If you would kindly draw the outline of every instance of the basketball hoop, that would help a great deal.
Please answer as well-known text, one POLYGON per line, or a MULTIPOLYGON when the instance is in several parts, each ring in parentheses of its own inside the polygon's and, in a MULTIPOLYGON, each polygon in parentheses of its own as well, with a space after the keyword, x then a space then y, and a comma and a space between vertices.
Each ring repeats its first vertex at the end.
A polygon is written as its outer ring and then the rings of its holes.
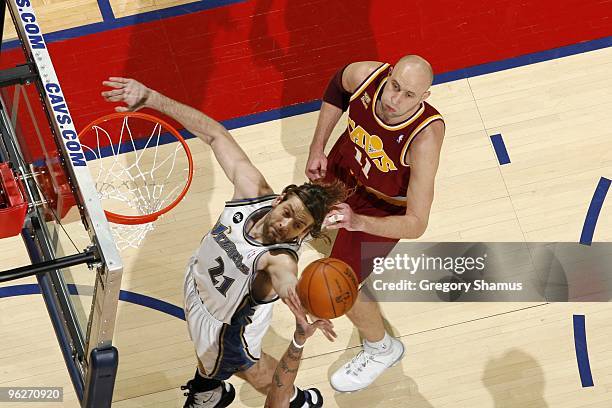
POLYGON ((176 207, 188 191, 193 177, 193 163, 191 153, 184 139, 176 129, 165 121, 148 114, 137 112, 125 112, 106 115, 88 124, 78 135, 88 161, 88 165, 106 215, 116 239, 118 248, 138 247, 148 232, 154 229, 153 224, 159 217, 176 207))

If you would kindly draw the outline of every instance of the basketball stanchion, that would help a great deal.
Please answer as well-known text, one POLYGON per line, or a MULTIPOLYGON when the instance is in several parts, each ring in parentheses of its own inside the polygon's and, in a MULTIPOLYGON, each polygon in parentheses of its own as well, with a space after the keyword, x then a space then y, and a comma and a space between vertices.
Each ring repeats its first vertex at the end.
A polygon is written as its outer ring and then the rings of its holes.
POLYGON ((194 168, 191 153, 187 144, 180 134, 173 126, 162 120, 151 115, 138 112, 120 112, 104 116, 88 124, 78 135, 88 161, 88 166, 119 249, 139 246, 148 232, 154 229, 153 223, 160 217, 176 207, 188 191, 192 180, 194 168))
POLYGON ((28 207, 28 203, 26 199, 22 186, 10 167, 8 163, 0 163, 0 239, 19 235, 23 227, 28 207))

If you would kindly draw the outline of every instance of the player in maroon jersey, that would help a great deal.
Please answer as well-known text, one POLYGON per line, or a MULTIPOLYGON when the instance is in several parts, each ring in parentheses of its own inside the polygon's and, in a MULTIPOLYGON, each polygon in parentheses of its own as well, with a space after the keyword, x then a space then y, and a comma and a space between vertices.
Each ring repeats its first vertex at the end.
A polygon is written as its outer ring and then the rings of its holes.
MULTIPOLYGON (((376 251, 368 256, 386 256, 400 239, 414 239, 420 237, 426 229, 434 193, 434 184, 444 132, 444 123, 441 115, 426 102, 433 77, 431 66, 424 58, 414 55, 402 57, 392 68, 389 64, 369 61, 352 63, 339 70, 331 80, 325 93, 307 164, 306 174, 309 179, 338 178, 355 189, 355 193, 344 203, 339 205, 329 214, 330 228, 339 229, 330 256, 343 260, 352 266, 362 282, 372 272, 361 270, 361 242, 378 242, 376 251), (346 109, 350 107, 347 127, 326 158, 324 149, 334 127, 346 109)), ((375 302, 364 300, 365 294, 361 291, 358 301, 347 315, 359 331, 364 340, 363 349, 358 355, 331 376, 331 386, 339 392, 355 391, 368 386, 386 369, 400 360, 404 351, 404 345, 385 331, 379 305, 375 302)))

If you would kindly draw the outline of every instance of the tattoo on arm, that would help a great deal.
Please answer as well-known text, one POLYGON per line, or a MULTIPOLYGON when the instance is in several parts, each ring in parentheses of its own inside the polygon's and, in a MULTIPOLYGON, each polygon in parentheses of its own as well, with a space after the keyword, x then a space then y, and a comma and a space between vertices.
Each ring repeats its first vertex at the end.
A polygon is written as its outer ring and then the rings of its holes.
POLYGON ((286 401, 288 401, 293 391, 293 386, 299 367, 302 353, 302 349, 294 346, 291 342, 288 349, 278 363, 272 378, 272 383, 268 391, 265 407, 270 407, 286 406, 286 401))
POLYGON ((284 358, 280 358, 282 359, 279 361, 280 368, 281 367, 285 373, 297 373, 298 369, 299 368, 291 369, 290 369, 286 362, 284 358))
POLYGON ((282 383, 278 372, 275 372, 273 376, 274 383, 276 386, 276 387, 280 388, 284 386, 284 384, 282 383))
POLYGON ((297 348, 292 344, 291 343, 286 353, 288 358, 294 361, 299 361, 301 358, 302 353, 302 349, 298 348, 297 348))

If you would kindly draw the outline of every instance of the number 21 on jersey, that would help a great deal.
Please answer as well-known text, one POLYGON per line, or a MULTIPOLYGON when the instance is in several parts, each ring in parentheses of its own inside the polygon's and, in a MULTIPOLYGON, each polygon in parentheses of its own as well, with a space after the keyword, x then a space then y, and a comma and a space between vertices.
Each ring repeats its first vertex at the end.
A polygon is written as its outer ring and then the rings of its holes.
POLYGON ((235 279, 228 277, 223 275, 224 271, 224 263, 222 257, 218 257, 214 260, 218 265, 208 269, 213 285, 225 298, 228 290, 231 286, 235 280, 235 279), (222 283, 219 279, 223 279, 222 283))

